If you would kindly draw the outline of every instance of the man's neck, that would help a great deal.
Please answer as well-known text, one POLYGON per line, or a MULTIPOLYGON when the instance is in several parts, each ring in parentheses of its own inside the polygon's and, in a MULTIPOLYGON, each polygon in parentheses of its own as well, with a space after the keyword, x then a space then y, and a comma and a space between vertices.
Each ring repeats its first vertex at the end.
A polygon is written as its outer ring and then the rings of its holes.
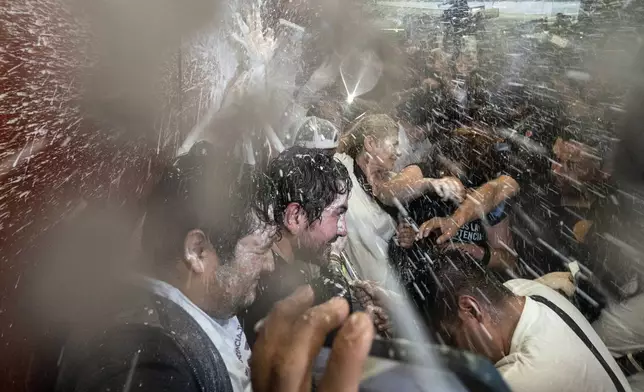
POLYGON ((369 172, 369 161, 368 154, 365 152, 361 152, 363 153, 358 154, 355 161, 358 166, 363 172, 367 176, 369 172))
POLYGON ((292 243, 294 237, 290 233, 284 232, 280 240, 274 244, 272 248, 274 252, 276 252, 283 259, 288 263, 291 264, 295 261, 295 256, 294 249, 292 243))
POLYGON ((503 312, 502 320, 500 325, 502 341, 502 349, 504 355, 508 355, 511 349, 512 339, 521 316, 525 306, 526 297, 518 296, 512 298, 506 305, 503 312))
POLYGON ((156 270, 152 272, 147 271, 146 275, 151 278, 164 282, 178 290, 196 306, 204 311, 211 316, 222 320, 232 317, 229 312, 219 312, 212 309, 206 310, 203 301, 204 296, 203 293, 206 289, 203 283, 198 276, 191 274, 185 266, 181 265, 177 265, 176 269, 170 269, 156 270))

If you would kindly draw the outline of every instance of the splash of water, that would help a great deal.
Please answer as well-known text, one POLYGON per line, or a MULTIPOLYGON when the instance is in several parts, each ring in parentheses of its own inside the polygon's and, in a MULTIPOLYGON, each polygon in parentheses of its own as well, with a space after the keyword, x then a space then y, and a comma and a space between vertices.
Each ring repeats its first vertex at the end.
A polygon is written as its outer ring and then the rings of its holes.
POLYGON ((271 28, 267 28, 262 11, 263 1, 259 0, 243 8, 240 3, 231 3, 227 21, 223 26, 206 32, 197 40, 197 44, 189 43, 191 56, 196 60, 196 67, 207 76, 198 88, 201 90, 196 124, 180 147, 179 153, 185 153, 197 140, 214 140, 213 134, 208 134, 218 120, 240 108, 248 113, 249 108, 257 114, 249 127, 267 130, 267 138, 277 150, 283 149, 271 129, 282 129, 281 124, 276 119, 279 113, 284 113, 290 105, 295 86, 297 47, 297 36, 277 36, 271 28))

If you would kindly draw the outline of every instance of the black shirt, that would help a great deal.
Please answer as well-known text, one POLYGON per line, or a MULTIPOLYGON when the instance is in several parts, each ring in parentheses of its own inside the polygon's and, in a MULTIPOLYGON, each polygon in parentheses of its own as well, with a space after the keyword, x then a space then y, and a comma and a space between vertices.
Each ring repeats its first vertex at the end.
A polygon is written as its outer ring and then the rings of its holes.
POLYGON ((310 273, 306 264, 297 262, 290 264, 276 252, 273 252, 275 268, 271 273, 262 273, 258 286, 255 300, 251 306, 244 312, 240 318, 248 343, 252 348, 256 339, 256 334, 254 330, 255 325, 262 319, 267 316, 275 303, 289 296, 299 287, 310 283, 311 279, 310 273))
POLYGON ((272 273, 265 273, 260 276, 255 302, 242 314, 240 318, 248 343, 252 348, 257 337, 254 328, 259 321, 268 315, 275 303, 291 295, 298 287, 309 284, 312 286, 315 296, 315 304, 319 304, 335 296, 341 296, 347 299, 352 310, 355 306, 348 289, 349 285, 339 273, 327 267, 320 267, 319 277, 313 273, 313 266, 299 261, 289 263, 277 253, 273 252, 275 267, 272 273))

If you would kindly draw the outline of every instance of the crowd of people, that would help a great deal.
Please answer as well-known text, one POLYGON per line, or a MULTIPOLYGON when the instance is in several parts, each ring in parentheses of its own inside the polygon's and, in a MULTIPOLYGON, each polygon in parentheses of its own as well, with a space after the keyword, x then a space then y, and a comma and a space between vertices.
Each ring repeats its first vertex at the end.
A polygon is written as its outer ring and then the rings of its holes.
POLYGON ((426 64, 415 75, 414 88, 398 93, 396 105, 356 100, 350 108, 342 96, 330 94, 314 104, 294 128, 293 145, 272 156, 265 167, 252 166, 223 146, 200 142, 169 166, 149 197, 141 233, 141 273, 122 282, 117 298, 103 308, 100 316, 75 329, 60 359, 57 391, 303 391, 357 391, 373 339, 408 338, 399 323, 414 323, 426 341, 472 352, 490 360, 512 391, 626 391, 643 389, 641 351, 644 347, 644 326, 639 264, 642 260, 641 243, 631 241, 642 228, 628 214, 638 201, 621 191, 612 180, 605 144, 590 113, 575 114, 525 88, 498 88, 495 96, 485 96, 489 86, 478 87, 477 80, 488 80, 481 71, 442 66, 440 52, 417 54, 426 64), (411 303, 419 318, 399 321, 394 315, 403 302, 411 303), (322 346, 332 347, 320 377, 313 377, 322 346), (617 236, 609 230, 618 222, 628 226, 631 236, 617 236))

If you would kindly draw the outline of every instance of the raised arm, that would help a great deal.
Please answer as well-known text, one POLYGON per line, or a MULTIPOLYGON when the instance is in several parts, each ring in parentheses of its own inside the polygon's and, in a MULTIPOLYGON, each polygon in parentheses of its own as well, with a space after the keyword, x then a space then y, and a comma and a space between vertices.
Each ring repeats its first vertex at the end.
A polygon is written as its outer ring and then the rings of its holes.
POLYGON ((454 213, 452 217, 459 226, 459 227, 476 219, 483 217, 492 211, 498 205, 517 194, 519 190, 519 185, 512 177, 504 175, 494 180, 488 182, 467 195, 464 201, 454 213))
POLYGON ((383 203, 387 205, 393 206, 396 198, 401 202, 407 202, 415 199, 429 192, 434 193, 446 200, 449 199, 459 202, 461 201, 464 193, 464 188, 460 181, 454 177, 445 177, 440 179, 424 178, 421 170, 417 165, 412 165, 407 167, 393 177, 388 178, 384 175, 374 176, 372 183, 375 196, 383 203))
POLYGON ((512 177, 503 175, 497 178, 472 191, 466 198, 452 216, 444 218, 434 218, 427 221, 422 224, 418 235, 419 238, 429 237, 430 233, 436 230, 440 230, 441 234, 436 243, 441 244, 445 242, 455 235, 462 226, 478 218, 483 217, 504 201, 516 195, 519 190, 519 185, 512 177))

